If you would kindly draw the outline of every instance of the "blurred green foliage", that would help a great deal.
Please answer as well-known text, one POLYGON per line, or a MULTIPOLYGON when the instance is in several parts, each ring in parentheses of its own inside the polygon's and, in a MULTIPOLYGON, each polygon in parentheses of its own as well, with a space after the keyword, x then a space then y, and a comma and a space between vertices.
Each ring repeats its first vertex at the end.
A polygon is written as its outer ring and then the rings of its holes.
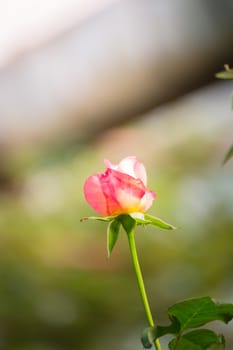
MULTIPOLYGON (((229 69, 231 68, 227 65, 224 66, 225 70, 216 74, 216 77, 222 79, 228 79, 232 80, 233 78, 233 69, 229 69)), ((224 158, 223 163, 224 164, 230 160, 233 156, 233 145, 231 145, 226 154, 224 158)), ((232 110, 233 108, 233 97, 232 99, 232 110)))
MULTIPOLYGON (((232 243, 233 217, 232 164, 221 167, 222 132, 200 135, 197 131, 172 141, 171 133, 163 133, 169 121, 164 118, 164 122, 160 120, 154 122, 154 128, 131 125, 124 128, 125 140, 115 135, 114 141, 105 135, 87 146, 81 145, 62 146, 57 149, 23 149, 5 160, 0 173, 4 173, 0 187, 0 350, 45 350, 108 349, 115 350, 141 349, 140 334, 146 323, 134 276, 125 235, 121 231, 119 241, 110 259, 107 259, 106 240, 106 224, 99 222, 80 223, 80 218, 95 214, 84 201, 82 187, 86 177, 95 172, 103 172, 102 157, 108 157, 114 162, 130 154, 127 133, 134 144, 134 154, 139 155, 143 144, 145 152, 143 157, 137 157, 147 165, 149 187, 158 194, 150 213, 172 223, 179 228, 175 231, 164 231, 151 228, 137 228, 136 238, 147 289, 155 318, 160 324, 167 323, 165 311, 169 305, 180 299, 203 295, 208 295, 232 303, 233 293, 233 247, 232 243), (158 137, 150 138, 154 129, 158 137), (163 142, 159 143, 158 134, 163 142)), ((232 333, 230 325, 226 337, 228 344, 233 343, 232 333)))

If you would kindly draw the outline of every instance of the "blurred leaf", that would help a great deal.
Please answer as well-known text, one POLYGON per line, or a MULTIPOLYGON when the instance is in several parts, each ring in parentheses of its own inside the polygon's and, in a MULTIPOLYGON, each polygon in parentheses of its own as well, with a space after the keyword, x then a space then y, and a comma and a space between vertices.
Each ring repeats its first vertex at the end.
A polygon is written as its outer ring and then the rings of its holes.
POLYGON ((224 164, 229 161, 231 157, 232 159, 233 155, 233 143, 230 148, 227 152, 224 159, 223 164, 224 164))
POLYGON ((220 350, 224 349, 224 338, 221 336, 216 335, 213 331, 205 329, 201 329, 199 330, 192 331, 188 333, 187 333, 181 337, 180 338, 174 339, 169 343, 169 349, 172 350, 210 350, 214 344, 216 350, 220 350))
POLYGON ((107 233, 107 247, 108 257, 110 257, 112 251, 117 241, 119 235, 120 225, 121 225, 119 221, 117 220, 113 220, 113 221, 109 223, 107 233))
POLYGON ((233 79, 233 69, 227 69, 225 70, 220 72, 215 75, 217 78, 224 79, 233 79))

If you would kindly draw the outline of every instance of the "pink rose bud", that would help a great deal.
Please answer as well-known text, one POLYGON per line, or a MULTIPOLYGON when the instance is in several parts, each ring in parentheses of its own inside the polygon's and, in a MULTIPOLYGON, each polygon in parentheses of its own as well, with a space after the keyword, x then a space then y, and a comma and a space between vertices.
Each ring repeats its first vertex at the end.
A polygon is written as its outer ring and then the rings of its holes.
POLYGON ((122 159, 120 163, 115 165, 107 160, 104 161, 107 168, 105 173, 100 174, 98 173, 94 174, 87 179, 84 185, 84 193, 86 200, 93 209, 101 215, 106 215, 108 216, 131 213, 144 213, 152 204, 156 194, 146 188, 147 182, 146 167, 133 156, 122 159))

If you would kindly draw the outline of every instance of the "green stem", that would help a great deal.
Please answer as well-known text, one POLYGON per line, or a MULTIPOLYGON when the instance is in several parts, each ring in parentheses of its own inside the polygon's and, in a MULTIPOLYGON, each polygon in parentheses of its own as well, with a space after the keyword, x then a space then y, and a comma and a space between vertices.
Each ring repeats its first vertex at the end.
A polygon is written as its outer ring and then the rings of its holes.
MULTIPOLYGON (((147 321, 150 327, 154 327, 154 323, 149 304, 143 280, 141 269, 139 263, 135 242, 134 235, 134 230, 131 230, 127 235, 128 237, 129 245, 133 264, 136 275, 142 301, 145 310, 147 321)), ((162 350, 158 339, 156 339, 154 343, 155 347, 156 350, 162 350)))

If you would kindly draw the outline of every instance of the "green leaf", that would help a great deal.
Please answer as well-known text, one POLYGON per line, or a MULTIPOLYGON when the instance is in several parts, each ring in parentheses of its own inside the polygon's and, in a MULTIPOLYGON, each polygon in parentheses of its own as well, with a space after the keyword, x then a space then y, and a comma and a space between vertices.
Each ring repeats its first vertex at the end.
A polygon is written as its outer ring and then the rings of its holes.
POLYGON ((198 345, 193 344, 188 340, 184 338, 180 338, 180 340, 178 344, 176 339, 173 339, 169 344, 169 349, 172 350, 202 350, 202 348, 198 345))
POLYGON ((80 219, 81 222, 88 220, 93 220, 107 222, 111 221, 116 218, 116 216, 112 216, 100 217, 91 216, 89 217, 85 217, 80 219))
POLYGON ((198 329, 200 330, 195 330, 184 334, 182 338, 189 340, 191 342, 200 346, 204 349, 208 349, 210 346, 215 345, 224 345, 225 343, 224 339, 222 335, 217 335, 214 331, 206 329, 198 329))
POLYGON ((169 344, 169 350, 224 350, 224 337, 216 335, 213 331, 206 329, 193 330, 187 333, 187 329, 200 327, 209 322, 217 320, 227 323, 233 319, 233 304, 217 303, 209 297, 202 297, 200 298, 192 298, 175 304, 168 309, 168 315, 171 321, 170 325, 165 327, 163 326, 158 326, 146 328, 143 332, 141 339, 144 348, 150 348, 156 339, 166 334, 172 334, 176 336, 169 344))
POLYGON ((135 227, 136 225, 136 220, 129 215, 120 215, 119 214, 118 219, 121 223, 127 234, 131 232, 135 227))
POLYGON ((175 322, 168 326, 160 326, 148 327, 145 329, 144 330, 141 337, 141 341, 143 345, 144 348, 151 348, 153 345, 155 340, 158 338, 167 334, 177 334, 179 331, 179 324, 175 322))
POLYGON ((175 304, 168 309, 168 314, 173 323, 174 319, 179 322, 180 326, 180 332, 181 332, 189 328, 194 328, 199 327, 209 322, 216 320, 222 321, 226 323, 230 321, 233 317, 233 304, 218 304, 213 301, 210 297, 202 297, 200 298, 195 298, 183 301, 175 304))
POLYGON ((213 331, 206 329, 201 329, 199 330, 195 330, 185 334, 181 337, 180 338, 174 339, 170 342, 169 347, 172 350, 205 350, 209 350, 214 347, 219 350, 224 349, 224 346, 225 342, 223 337, 221 336, 216 335, 213 331))
MULTIPOLYGON (((190 328, 196 328, 202 326, 207 323, 215 320, 219 320, 227 323, 233 319, 233 304, 224 304, 214 302, 210 297, 202 297, 200 298, 192 298, 175 304, 168 309, 168 315, 171 321, 169 326, 158 326, 146 328, 143 332, 141 339, 142 343, 145 348, 150 348, 156 339, 166 334, 175 334, 180 340, 183 332, 190 328)), ((181 341, 187 345, 193 335, 200 338, 205 335, 205 339, 206 343, 210 339, 216 339, 217 336, 212 334, 211 331, 205 330, 205 332, 199 332, 199 330, 195 330, 182 336, 186 339, 181 341)), ((190 349, 199 349, 194 343, 190 349)), ((170 348, 173 349, 172 347, 174 342, 171 342, 170 348)), ((199 340, 198 346, 203 343, 199 340)))
POLYGON ((159 218, 152 216, 148 214, 145 214, 144 216, 146 221, 149 221, 150 223, 150 225, 158 227, 164 229, 168 230, 172 230, 176 228, 172 225, 167 223, 159 218))
POLYGON ((107 245, 108 257, 110 257, 112 251, 117 241, 119 235, 120 225, 121 225, 119 221, 117 219, 112 221, 111 221, 108 226, 107 233, 107 245))
POLYGON ((222 71, 218 73, 215 75, 217 78, 224 79, 233 79, 233 69, 229 69, 222 71))
POLYGON ((233 143, 230 148, 227 152, 224 159, 223 164, 224 164, 229 160, 230 160, 231 157, 233 157, 233 143))

